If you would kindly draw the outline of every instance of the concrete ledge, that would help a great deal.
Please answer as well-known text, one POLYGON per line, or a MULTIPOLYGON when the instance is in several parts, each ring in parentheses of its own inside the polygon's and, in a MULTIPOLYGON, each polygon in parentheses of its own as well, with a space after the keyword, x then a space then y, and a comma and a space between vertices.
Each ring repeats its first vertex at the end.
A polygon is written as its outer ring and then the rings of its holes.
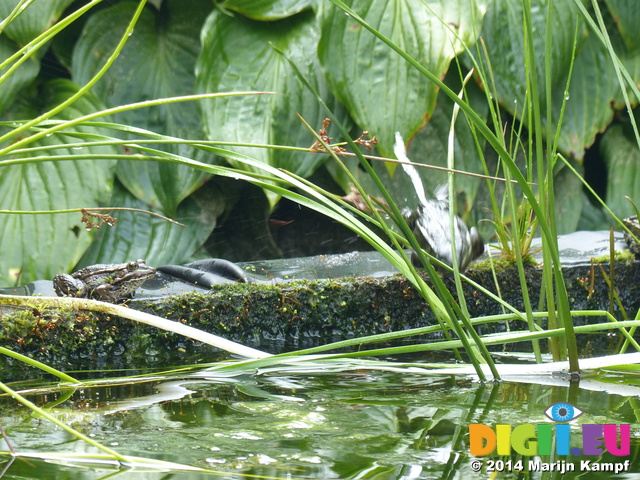
MULTIPOLYGON (((287 348, 307 347, 347 338, 433 325, 435 320, 430 308, 406 279, 398 274, 379 278, 359 277, 271 284, 235 284, 215 286, 209 293, 193 292, 153 301, 143 299, 132 302, 131 306, 163 317, 182 322, 205 331, 254 346, 269 344, 278 341, 286 343, 287 348)), ((0 344, 31 357, 62 368, 85 368, 119 360, 128 368, 146 364, 149 358, 164 362, 199 355, 200 360, 209 360, 213 350, 176 335, 118 318, 110 318, 88 312, 23 310, 2 313, 0 344)), ((609 310, 609 289, 599 268, 584 264, 565 267, 564 274, 572 310, 609 310)), ((517 271, 514 266, 502 262, 497 268, 497 287, 487 261, 474 264, 466 273, 469 278, 493 292, 518 309, 524 308, 517 271)), ((623 255, 616 263, 614 284, 629 317, 633 319, 640 306, 640 262, 623 255)), ((466 283, 464 289, 467 306, 472 317, 495 314, 503 311, 497 302, 466 283)), ((584 335, 578 339, 584 355, 608 353, 621 336, 612 330, 612 334, 584 335)), ((526 269, 528 289, 534 310, 538 310, 542 268, 533 266, 526 269)), ((481 334, 502 331, 507 327, 501 323, 478 326, 481 334)), ((601 322, 599 317, 576 317, 574 325, 601 322)), ((511 330, 527 329, 521 321, 510 323, 511 330)), ((0 365, 15 365, 19 363, 5 357, 0 365)), ((439 331, 424 341, 443 337, 439 331)), ((615 317, 622 318, 618 306, 614 305, 615 317)), ((453 281, 446 279, 449 289, 454 292, 453 281)), ((604 263, 602 267, 608 276, 609 267, 604 263)))

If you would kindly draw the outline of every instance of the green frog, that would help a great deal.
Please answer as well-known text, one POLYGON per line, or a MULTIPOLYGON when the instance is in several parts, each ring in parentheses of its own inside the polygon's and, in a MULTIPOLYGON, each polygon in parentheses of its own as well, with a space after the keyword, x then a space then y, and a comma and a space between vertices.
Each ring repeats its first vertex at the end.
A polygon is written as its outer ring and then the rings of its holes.
POLYGON ((71 274, 59 274, 54 277, 53 282, 54 290, 58 296, 70 296, 80 298, 90 298, 115 303, 132 297, 134 292, 141 286, 144 281, 154 276, 156 272, 154 268, 147 265, 143 259, 131 262, 118 264, 98 264, 86 267, 71 274))
MULTIPOLYGON (((640 238, 640 223, 637 216, 634 216, 623 219, 623 223, 632 233, 636 238, 640 238)), ((635 240, 633 236, 626 231, 625 230, 623 234, 625 240, 628 245, 631 252, 638 260, 640 257, 640 244, 635 240)))

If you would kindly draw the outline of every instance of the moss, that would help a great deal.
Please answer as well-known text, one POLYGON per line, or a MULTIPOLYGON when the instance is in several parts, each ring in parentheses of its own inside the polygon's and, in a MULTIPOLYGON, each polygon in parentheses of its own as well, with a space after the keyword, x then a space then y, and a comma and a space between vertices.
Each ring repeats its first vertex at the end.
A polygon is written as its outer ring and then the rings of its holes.
MULTIPOLYGON (((635 256, 627 249, 622 252, 618 251, 614 251, 614 256, 616 264, 621 263, 625 265, 629 265, 636 261, 635 256)), ((593 258, 592 261, 602 264, 609 264, 610 260, 610 255, 604 255, 602 256, 593 258)))
MULTIPOLYGON (((491 258, 487 258, 473 264, 473 271, 492 271, 493 268, 498 274, 507 270, 511 270, 516 267, 516 262, 508 256, 496 255, 491 258)), ((523 265, 527 268, 539 265, 533 256, 527 256, 523 258, 523 265)))
MULTIPOLYGON (((207 293, 188 293, 154 302, 133 300, 132 307, 173 320, 234 340, 254 345, 283 339, 290 348, 327 343, 334 340, 436 324, 430 307, 406 279, 399 274, 383 278, 361 277, 332 280, 298 281, 282 284, 230 284, 217 286, 207 293)), ((0 344, 47 362, 70 362, 75 366, 82 360, 98 366, 101 361, 119 359, 124 367, 144 363, 149 356, 167 358, 175 353, 186 356, 209 351, 197 343, 180 336, 127 320, 84 312, 77 315, 69 311, 25 309, 3 314, 0 330, 0 344)), ((564 273, 572 308, 576 310, 608 309, 609 290, 599 268, 585 265, 565 268, 564 273)), ((483 261, 466 272, 467 276, 518 309, 524 309, 517 270, 513 263, 497 259, 497 286, 492 272, 483 261)), ((616 264, 615 285, 629 315, 633 317, 640 306, 640 262, 625 262, 616 264)), ((496 301, 469 284, 464 284, 464 296, 471 317, 494 314, 502 309, 496 301)), ((541 289, 541 267, 528 267, 525 273, 532 304, 537 306, 541 289)), ((507 329, 505 324, 492 324, 478 327, 482 334, 507 329)), ((575 325, 602 320, 593 317, 574 318, 575 325)), ((455 287, 452 279, 446 277, 445 282, 455 296, 455 287)), ((517 329, 525 328, 520 322, 511 322, 508 328, 517 329)), ((614 305, 614 311, 619 319, 624 317, 614 305)), ((441 338, 443 333, 436 333, 431 338, 441 338)), ((608 264, 602 264, 603 271, 608 272, 608 264)))

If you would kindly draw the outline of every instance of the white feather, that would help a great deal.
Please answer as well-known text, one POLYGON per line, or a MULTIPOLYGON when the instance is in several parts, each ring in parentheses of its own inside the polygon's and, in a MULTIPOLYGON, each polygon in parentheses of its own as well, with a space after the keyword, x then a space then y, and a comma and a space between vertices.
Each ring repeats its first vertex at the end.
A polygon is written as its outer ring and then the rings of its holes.
MULTIPOLYGON (((410 224, 421 246, 429 253, 448 265, 453 267, 453 240, 451 234, 451 219, 449 210, 448 185, 444 184, 437 187, 432 199, 427 200, 424 187, 417 170, 414 166, 407 163, 402 163, 402 167, 411 180, 417 195, 419 203, 415 210, 403 209, 403 215, 410 224)), ((484 249, 482 241, 475 228, 469 230, 460 217, 454 216, 455 244, 457 262, 461 271, 465 269, 471 260, 480 255, 484 249)), ((406 149, 401 135, 396 131, 394 150, 397 159, 403 162, 410 162, 406 154, 406 149)), ((417 257, 413 259, 418 262, 417 257)))
MULTIPOLYGON (((424 186, 416 168, 408 163, 401 163, 402 167, 410 179, 416 192, 419 201, 422 205, 427 202, 424 186)), ((394 147, 394 153, 397 159, 403 162, 410 162, 407 156, 404 141, 399 132, 395 132, 395 137, 396 141, 394 147)))

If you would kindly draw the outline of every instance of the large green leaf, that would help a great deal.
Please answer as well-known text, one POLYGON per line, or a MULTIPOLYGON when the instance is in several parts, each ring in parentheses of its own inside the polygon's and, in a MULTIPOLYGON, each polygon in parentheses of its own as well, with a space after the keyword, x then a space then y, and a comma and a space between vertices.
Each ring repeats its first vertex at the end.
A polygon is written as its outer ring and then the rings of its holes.
MULTIPOLYGON (((436 105, 437 88, 405 61, 339 8, 326 2, 321 17, 322 35, 318 50, 320 59, 333 92, 347 107, 352 116, 360 126, 378 137, 380 141, 379 150, 385 155, 391 155, 395 131, 399 131, 407 138, 412 137, 429 119, 436 105)), ((480 0, 401 0, 390 2, 383 0, 354 0, 345 2, 371 25, 411 55, 437 76, 444 77, 452 58, 464 48, 461 42, 472 44, 479 34, 486 3, 480 0)))
MULTIPOLYGON (((571 155, 577 159, 582 160, 585 150, 593 144, 597 135, 605 130, 614 118, 615 110, 625 108, 622 91, 609 53, 596 35, 591 32, 576 58, 572 74, 570 89, 566 91, 566 76, 554 87, 552 103, 554 123, 558 120, 564 97, 567 101, 559 142, 560 150, 571 155)), ((629 51, 619 31, 612 27, 613 23, 611 19, 605 18, 605 23, 609 23, 608 32, 614 50, 636 83, 640 82, 640 53, 636 48, 635 53, 629 51)), ((629 98, 633 105, 637 104, 636 96, 630 93, 629 98)), ((602 11, 605 16, 608 12, 602 11)))
MULTIPOLYGON (((94 92, 109 106, 114 106, 157 98, 194 94, 194 70, 195 62, 200 50, 199 33, 203 22, 212 5, 206 0, 193 0, 185 3, 178 0, 166 0, 159 11, 149 7, 144 11, 135 28, 134 32, 118 59, 94 88, 94 92)), ((118 177, 133 194, 150 205, 161 208, 170 215, 175 214, 178 204, 202 184, 207 174, 179 165, 120 162, 118 166, 118 177)), ((80 84, 88 81, 102 66, 121 37, 136 7, 134 3, 127 2, 118 4, 98 12, 87 21, 83 34, 76 46, 73 57, 73 76, 80 84)), ((152 130, 158 133, 191 139, 203 138, 199 105, 193 101, 122 112, 114 116, 116 121, 152 130)), ((173 146, 165 149, 205 162, 214 162, 214 157, 190 148, 173 146)))
POLYGON ((580 160, 584 157, 584 151, 593 144, 598 133, 604 131, 611 122, 614 115, 612 104, 619 94, 620 90, 611 61, 605 49, 594 35, 590 35, 576 59, 569 91, 565 90, 566 80, 561 81, 554 90, 552 103, 554 122, 559 118, 563 102, 566 98, 565 112, 558 145, 560 150, 580 160))
MULTIPOLYGON (((66 7, 73 3, 73 0, 35 0, 29 7, 21 11, 19 15, 4 29, 3 33, 22 47, 56 23, 59 18, 66 7)), ((8 17, 21 0, 2 0, 0 3, 0 20, 8 17)))
POLYGON ((574 231, 587 230, 604 230, 613 226, 613 220, 607 212, 600 205, 596 205, 583 190, 582 195, 582 199, 583 207, 581 211, 581 216, 577 225, 574 231))
POLYGON ((638 27, 640 20, 640 2, 636 1, 622 0, 604 0, 608 7, 614 20, 617 25, 627 49, 633 53, 640 53, 640 30, 638 27))
MULTIPOLYGON (((511 112, 522 113, 526 90, 526 80, 524 30, 522 2, 518 0, 495 0, 491 4, 484 19, 482 34, 482 38, 487 50, 488 66, 492 72, 499 100, 511 112)), ((564 79, 569 69, 576 27, 585 32, 584 22, 574 0, 554 0, 552 4, 551 19, 553 48, 551 50, 551 78, 553 86, 564 79)), ((548 4, 547 0, 531 0, 531 15, 533 35, 533 43, 539 91, 543 96, 545 81, 545 54, 546 28, 548 4)), ((589 0, 580 0, 586 4, 589 0)), ((579 38, 584 39, 584 33, 579 38)))
POLYGON ((315 4, 317 0, 224 0, 217 3, 218 7, 222 9, 226 9, 235 11, 255 20, 279 20, 291 16, 304 10, 315 4))
POLYGON ((600 145, 601 152, 607 168, 606 205, 619 217, 626 217, 634 214, 634 209, 625 196, 629 196, 640 207, 640 151, 632 133, 624 129, 630 130, 629 125, 614 125, 604 134, 600 145))
MULTIPOLYGON (((546 125, 546 116, 544 112, 545 54, 547 2, 543 0, 532 0, 531 18, 534 35, 533 39, 539 92, 541 97, 542 115, 548 135, 554 135, 563 105, 566 99, 565 110, 559 138, 559 149, 581 161, 585 150, 592 145, 597 134, 605 130, 614 117, 614 103, 620 108, 620 89, 610 57, 605 48, 593 33, 586 30, 586 24, 574 0, 555 0, 552 4, 552 46, 551 50, 552 114, 553 126, 546 125), (578 49, 574 64, 569 91, 566 88, 576 28, 578 33, 578 49)), ((486 16, 483 31, 483 39, 487 47, 488 56, 500 101, 508 111, 521 118, 526 90, 525 75, 522 5, 519 1, 500 0, 493 3, 486 16)), ((619 33, 612 28, 609 34, 618 53, 636 78, 637 61, 627 53, 619 33)), ((585 0, 580 0, 584 5, 589 3, 585 0)))
MULTIPOLYGON (((36 0, 27 8, 22 10, 5 26, 0 37, 0 63, 17 52, 21 48, 53 25, 58 19, 65 7, 70 4, 73 0, 36 0)), ((40 70, 40 59, 46 53, 46 48, 41 48, 32 54, 25 62, 0 84, 0 113, 11 105, 20 91, 29 86, 40 70)), ((2 0, 0 4, 0 20, 6 20, 18 4, 20 0, 2 0)), ((8 69, 3 69, 0 73, 4 74, 8 69)))
MULTIPOLYGON (((277 93, 277 95, 244 96, 206 101, 203 113, 207 133, 210 139, 263 144, 272 143, 308 147, 315 141, 312 134, 305 129, 295 113, 301 114, 311 126, 319 128, 326 115, 314 97, 298 79, 286 59, 272 47, 278 47, 293 61, 334 111, 342 115, 324 81, 315 53, 318 39, 318 32, 314 16, 310 13, 303 13, 289 19, 276 22, 257 22, 213 12, 206 22, 203 31, 203 51, 197 66, 198 84, 200 91, 213 92, 254 90, 277 93)), ((306 177, 327 159, 325 155, 244 147, 230 147, 230 149, 306 177)), ((235 165, 242 169, 246 167, 230 160, 235 165)))
MULTIPOLYGON (((111 214, 119 219, 114 227, 103 227, 96 235, 94 241, 80 261, 78 267, 99 263, 120 262, 142 258, 154 266, 173 263, 182 263, 192 260, 192 255, 204 242, 213 230, 224 205, 224 199, 205 188, 200 189, 180 204, 176 214, 176 219, 187 226, 180 226, 154 216, 138 212, 124 211, 115 211, 111 214)), ((146 205, 132 195, 117 182, 110 202, 111 206, 145 209, 146 205)))
MULTIPOLYGON (((19 92, 28 86, 38 74, 40 66, 38 62, 32 58, 30 58, 11 74, 4 82, 0 84, 0 113, 10 106, 15 100, 19 92)), ((0 61, 3 61, 15 54, 18 49, 14 43, 5 37, 0 36, 0 61)), ((6 72, 5 68, 0 73, 6 72)))
MULTIPOLYGON (((78 160, 74 161, 45 162, 0 167, 0 209, 15 210, 43 210, 101 206, 107 202, 111 193, 115 162, 111 160, 78 160)), ((91 242, 91 235, 85 230, 80 213, 51 215, 1 215, 0 230, 0 283, 12 283, 8 273, 12 269, 22 269, 22 282, 42 278, 51 278, 54 274, 69 270, 77 261, 91 242)), ((73 83, 63 80, 55 80, 45 85, 38 93, 38 98, 22 98, 20 104, 4 117, 9 120, 28 118, 35 112, 34 105, 55 106, 73 94, 77 88, 73 83)), ((43 151, 11 156, 2 160, 42 155, 76 155, 81 159, 83 154, 114 154, 115 150, 109 147, 96 147, 77 149, 69 147, 47 151, 46 146, 63 145, 78 141, 74 138, 59 133, 32 142, 31 147, 42 146, 43 151)), ((70 119, 101 109, 99 102, 91 96, 86 96, 61 113, 57 118, 70 119)), ((78 126, 71 131, 98 134, 96 129, 78 126)))

